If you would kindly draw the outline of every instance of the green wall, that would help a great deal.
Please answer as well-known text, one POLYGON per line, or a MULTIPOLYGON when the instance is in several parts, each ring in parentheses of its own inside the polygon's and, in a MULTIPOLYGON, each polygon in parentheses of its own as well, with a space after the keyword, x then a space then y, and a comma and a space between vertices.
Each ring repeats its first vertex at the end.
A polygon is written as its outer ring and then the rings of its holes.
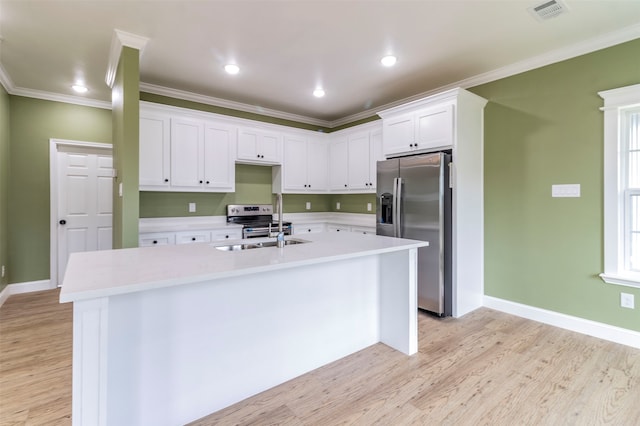
MULTIPOLYGON (((226 215, 226 205, 255 203, 274 204, 276 199, 272 193, 272 167, 252 165, 236 164, 236 193, 140 192, 140 217, 146 218, 157 217, 173 217, 219 215, 226 215), (189 202, 196 202, 196 213, 188 213, 188 206, 189 202)), ((341 201, 341 212, 366 213, 366 201, 375 203, 375 194, 338 195, 324 194, 284 194, 283 201, 283 210, 287 213, 320 212, 335 211, 335 201, 341 201), (311 209, 306 211, 306 202, 311 202, 311 209)))
MULTIPOLYGON (((9 163, 10 135, 9 129, 10 115, 10 103, 8 94, 0 84, 0 265, 7 267, 9 258, 8 249, 8 193, 9 163)), ((5 277, 0 276, 0 291, 2 291, 9 281, 5 271, 5 277)))
POLYGON ((326 127, 277 118, 259 114, 247 112, 190 101, 168 97, 150 93, 140 92, 140 100, 161 104, 213 113, 241 118, 296 128, 326 132, 336 131, 326 127))
POLYGON ((639 300, 640 290, 606 284, 597 275, 603 271, 603 115, 599 108, 603 104, 596 92, 640 83, 640 39, 473 88, 473 92, 489 100, 485 113, 485 293, 491 296, 634 330, 640 331, 640 311, 620 308, 620 292, 633 293, 639 300), (551 198, 551 184, 581 184, 581 198, 551 198))
POLYGON ((50 222, 49 138, 111 143, 111 110, 101 109, 10 95, 10 138, 11 172, 8 184, 8 238, 10 255, 7 270, 9 283, 14 283, 48 279, 50 274, 49 266, 50 222))
POLYGON ((114 183, 113 200, 113 248, 138 247, 139 200, 139 50, 128 47, 123 47, 121 54, 112 91, 112 107, 113 145, 114 167, 118 173, 114 183), (120 196, 119 187, 123 188, 120 196))

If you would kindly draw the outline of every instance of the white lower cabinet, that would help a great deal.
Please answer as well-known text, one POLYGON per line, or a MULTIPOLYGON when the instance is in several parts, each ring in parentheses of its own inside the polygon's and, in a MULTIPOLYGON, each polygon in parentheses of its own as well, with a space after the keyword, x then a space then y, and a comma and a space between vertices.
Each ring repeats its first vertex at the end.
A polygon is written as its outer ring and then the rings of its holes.
POLYGON ((184 232, 175 232, 175 244, 186 244, 202 242, 207 242, 211 241, 211 231, 188 231, 184 232))
POLYGON ((372 227, 360 227, 354 226, 352 227, 351 228, 351 232, 363 234, 368 235, 376 235, 376 228, 372 227))
POLYGON ((234 229, 228 230, 224 230, 217 230, 211 231, 211 241, 233 240, 238 239, 242 239, 242 229, 234 229))
POLYGON ((216 241, 233 240, 242 239, 242 228, 221 228, 219 229, 209 229, 190 231, 164 232, 158 233, 141 233, 139 236, 139 247, 146 247, 160 245, 189 244, 194 243, 203 243, 216 241))
POLYGON ((293 223, 293 234, 296 235, 312 233, 318 233, 325 232, 326 228, 324 223, 303 224, 305 223, 298 224, 293 223))
POLYGON ((335 224, 327 224, 327 231, 330 232, 351 232, 351 228, 348 226, 341 225, 335 224))
POLYGON ((176 243, 175 237, 175 233, 171 232, 165 233, 145 233, 139 235, 139 247, 146 247, 164 245, 172 245, 176 243))

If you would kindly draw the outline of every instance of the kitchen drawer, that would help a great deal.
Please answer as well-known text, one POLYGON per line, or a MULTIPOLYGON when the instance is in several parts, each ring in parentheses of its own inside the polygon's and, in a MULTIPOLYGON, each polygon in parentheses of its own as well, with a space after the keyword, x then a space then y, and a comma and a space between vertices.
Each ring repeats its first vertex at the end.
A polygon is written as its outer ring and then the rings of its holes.
POLYGON ((293 224, 293 234, 297 234, 318 233, 325 232, 325 225, 322 223, 316 223, 312 224, 293 224))
POLYGON ((175 233, 148 233, 144 234, 139 234, 139 247, 147 247, 159 245, 171 245, 175 244, 175 233))
POLYGON ((350 227, 341 225, 332 224, 328 224, 327 227, 327 231, 330 232, 350 232, 350 227))
POLYGON ((353 232, 368 235, 376 235, 376 228, 370 227, 361 227, 353 226, 355 227, 351 227, 351 232, 353 232))
POLYGON ((175 244, 187 244, 201 242, 207 242, 211 241, 211 235, 210 231, 187 231, 183 232, 176 232, 175 237, 175 244))
POLYGON ((242 239, 242 229, 223 229, 211 231, 211 241, 229 240, 242 239))

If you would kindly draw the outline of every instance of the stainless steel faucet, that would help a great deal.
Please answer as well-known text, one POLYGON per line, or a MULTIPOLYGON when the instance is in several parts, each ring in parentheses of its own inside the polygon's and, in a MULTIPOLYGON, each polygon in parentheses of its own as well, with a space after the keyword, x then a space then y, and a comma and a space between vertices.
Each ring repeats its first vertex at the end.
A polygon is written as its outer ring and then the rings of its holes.
POLYGON ((278 216, 278 223, 277 246, 279 248, 283 248, 285 245, 284 235, 283 228, 283 200, 282 193, 276 193, 276 197, 278 216))

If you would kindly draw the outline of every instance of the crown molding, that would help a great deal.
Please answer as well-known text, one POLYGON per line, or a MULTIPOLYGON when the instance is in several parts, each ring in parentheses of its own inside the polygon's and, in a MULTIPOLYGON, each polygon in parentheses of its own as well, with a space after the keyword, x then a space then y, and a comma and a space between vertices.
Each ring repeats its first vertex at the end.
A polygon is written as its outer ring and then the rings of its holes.
POLYGON ((2 65, 1 63, 0 66, 0 83, 4 88, 7 93, 12 94, 12 93, 14 89, 14 85, 10 77, 2 65))
POLYGON ((12 95, 27 97, 58 102, 105 109, 111 110, 112 106, 110 102, 92 99, 76 96, 62 94, 31 89, 21 88, 15 88, 9 93, 12 95))
POLYGON ((144 48, 149 40, 148 38, 123 31, 116 29, 115 28, 112 37, 107 70, 105 78, 105 81, 109 88, 113 88, 117 69, 121 53, 123 47, 130 47, 136 49, 141 52, 144 48))
POLYGON ((262 107, 199 94, 196 93, 140 82, 140 91, 174 98, 189 101, 251 113, 282 119, 325 127, 331 127, 332 122, 305 116, 262 107))
MULTIPOLYGON (((154 94, 267 116, 325 127, 333 128, 368 118, 382 111, 458 87, 467 89, 565 60, 640 38, 640 24, 635 24, 614 32, 544 54, 434 89, 332 121, 328 121, 218 98, 141 82, 140 90, 154 94)), ((108 102, 67 95, 15 87, 10 77, 0 63, 0 82, 9 94, 107 109, 111 109, 111 104, 108 102)), ((114 29, 106 81, 112 87, 121 50, 123 46, 131 47, 142 51, 149 39, 114 29)))
POLYGON ((467 89, 538 68, 610 47, 640 38, 640 24, 635 24, 619 30, 569 46, 559 49, 481 74, 422 93, 339 119, 332 122, 330 127, 335 127, 369 117, 376 114, 380 111, 386 110, 406 103, 411 102, 451 89, 458 87, 467 89))

